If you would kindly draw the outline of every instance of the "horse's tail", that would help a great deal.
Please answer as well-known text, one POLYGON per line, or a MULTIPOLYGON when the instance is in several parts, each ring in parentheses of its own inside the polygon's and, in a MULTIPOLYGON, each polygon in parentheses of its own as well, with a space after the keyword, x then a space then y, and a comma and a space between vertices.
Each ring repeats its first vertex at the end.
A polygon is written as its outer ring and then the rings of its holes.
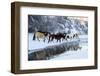
POLYGON ((35 40, 36 37, 35 34, 34 32, 33 40, 35 40))

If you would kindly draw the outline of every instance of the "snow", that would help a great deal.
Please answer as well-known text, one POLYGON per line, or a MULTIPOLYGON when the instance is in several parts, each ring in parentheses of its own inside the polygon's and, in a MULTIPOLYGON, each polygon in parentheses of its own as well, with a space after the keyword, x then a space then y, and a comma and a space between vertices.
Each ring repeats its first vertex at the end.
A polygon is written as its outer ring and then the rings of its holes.
MULTIPOLYGON (((88 36, 86 35, 81 35, 80 37, 79 35, 80 42, 80 46, 83 48, 76 50, 78 51, 73 50, 67 51, 59 55, 54 57, 55 58, 49 59, 52 60, 57 60, 70 59, 77 59, 88 58, 88 44, 87 46, 88 42, 87 39, 88 41, 88 36)), ((29 37, 28 42, 29 40, 28 44, 29 42, 28 48, 29 52, 34 52, 30 50, 35 50, 36 52, 36 49, 44 48, 51 45, 57 45, 63 43, 66 41, 62 41, 61 43, 60 42, 56 42, 55 40, 52 42, 48 43, 47 39, 46 42, 40 41, 40 42, 37 40, 32 40, 33 36, 33 34, 29 33, 29 37)), ((67 40, 70 41, 74 41, 72 40, 67 40)), ((76 40, 76 39, 75 38, 75 40, 76 40)))

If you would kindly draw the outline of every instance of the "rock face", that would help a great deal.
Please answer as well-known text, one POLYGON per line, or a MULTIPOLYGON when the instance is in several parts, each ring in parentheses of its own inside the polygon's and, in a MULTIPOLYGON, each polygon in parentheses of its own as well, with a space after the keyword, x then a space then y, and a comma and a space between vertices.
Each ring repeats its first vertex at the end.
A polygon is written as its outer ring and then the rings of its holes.
POLYGON ((34 52, 29 53, 28 58, 29 62, 31 60, 47 60, 53 58, 53 57, 63 53, 66 51, 72 50, 76 51, 81 48, 79 45, 79 41, 75 41, 71 42, 67 42, 57 45, 52 46, 48 46, 42 49, 38 49, 34 52))

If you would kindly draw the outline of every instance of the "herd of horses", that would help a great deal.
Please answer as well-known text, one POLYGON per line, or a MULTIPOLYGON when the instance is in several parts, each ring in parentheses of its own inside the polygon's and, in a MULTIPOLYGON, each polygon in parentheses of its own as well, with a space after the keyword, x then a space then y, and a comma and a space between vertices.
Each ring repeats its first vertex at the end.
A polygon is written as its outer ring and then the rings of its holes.
POLYGON ((77 33, 72 34, 64 33, 60 33, 60 32, 55 34, 55 33, 44 32, 38 31, 36 32, 35 32, 33 36, 33 40, 36 40, 41 41, 41 39, 45 42, 47 39, 48 41, 48 43, 53 41, 56 40, 57 42, 61 42, 61 41, 70 39, 79 38, 79 34, 77 33))

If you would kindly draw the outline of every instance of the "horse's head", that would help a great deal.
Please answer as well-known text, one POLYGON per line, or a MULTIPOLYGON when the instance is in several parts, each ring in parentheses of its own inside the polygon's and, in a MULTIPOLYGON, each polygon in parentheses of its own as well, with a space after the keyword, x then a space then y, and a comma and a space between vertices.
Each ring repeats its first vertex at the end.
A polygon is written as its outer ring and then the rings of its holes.
POLYGON ((62 34, 65 36, 68 34, 66 33, 62 34))

